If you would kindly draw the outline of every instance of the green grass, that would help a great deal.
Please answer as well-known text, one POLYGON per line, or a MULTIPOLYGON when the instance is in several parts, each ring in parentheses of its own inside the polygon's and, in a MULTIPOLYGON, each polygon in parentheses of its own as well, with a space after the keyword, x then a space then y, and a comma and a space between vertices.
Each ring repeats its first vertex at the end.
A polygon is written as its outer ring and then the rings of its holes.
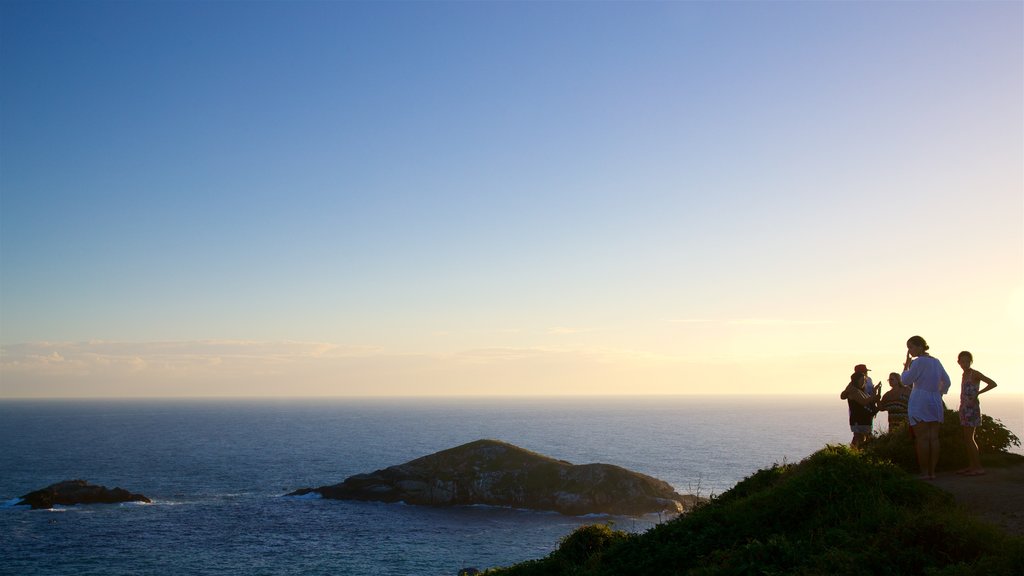
POLYGON ((487 570, 488 575, 528 576, 545 575, 602 576, 651 575, 826 575, 1019 576, 1024 573, 1024 539, 1009 535, 968 515, 943 491, 917 480, 900 467, 868 452, 853 451, 843 446, 828 446, 801 462, 762 469, 693 512, 640 534, 628 534, 603 525, 582 527, 564 539, 558 549, 547 557, 507 568, 487 570))

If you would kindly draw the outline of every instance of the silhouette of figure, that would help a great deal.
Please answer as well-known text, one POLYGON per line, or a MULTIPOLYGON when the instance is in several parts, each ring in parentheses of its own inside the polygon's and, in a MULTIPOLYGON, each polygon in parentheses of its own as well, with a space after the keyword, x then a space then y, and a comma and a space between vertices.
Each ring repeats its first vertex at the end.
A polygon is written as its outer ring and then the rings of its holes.
POLYGON ((854 367, 854 372, 859 372, 864 373, 865 379, 865 392, 869 395, 875 395, 875 385, 873 381, 868 373, 871 370, 864 364, 859 364, 854 367))
POLYGON ((934 479, 940 451, 939 438, 939 430, 944 417, 944 405, 941 397, 948 391, 951 384, 949 376, 939 361, 927 353, 929 347, 923 337, 916 335, 907 340, 907 354, 901 379, 904 384, 912 387, 908 405, 908 421, 914 433, 915 449, 920 467, 922 479, 934 479))
POLYGON ((979 449, 975 437, 976 428, 981 426, 981 415, 979 395, 993 389, 997 386, 995 382, 978 371, 971 368, 973 361, 973 355, 968 351, 962 351, 958 356, 958 363, 963 370, 961 389, 959 413, 968 457, 968 467, 957 472, 970 477, 986 474, 981 465, 979 449), (979 389, 982 382, 986 384, 985 388, 979 389))
POLYGON ((879 396, 866 394, 866 373, 858 371, 853 373, 849 383, 840 395, 841 399, 847 400, 849 409, 849 418, 850 428, 853 434, 851 448, 858 448, 868 441, 872 433, 874 415, 877 411, 875 405, 879 396))
POLYGON ((878 407, 879 411, 886 411, 888 415, 889 432, 893 432, 898 429, 906 426, 909 397, 911 392, 910 388, 903 385, 899 373, 894 372, 889 374, 888 381, 891 388, 881 398, 878 407))

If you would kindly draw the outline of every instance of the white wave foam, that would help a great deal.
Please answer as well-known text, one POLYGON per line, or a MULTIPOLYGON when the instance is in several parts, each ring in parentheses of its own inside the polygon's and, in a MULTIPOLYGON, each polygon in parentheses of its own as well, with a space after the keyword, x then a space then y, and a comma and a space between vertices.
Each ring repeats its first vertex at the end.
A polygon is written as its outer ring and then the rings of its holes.
POLYGON ((545 515, 562 515, 559 512, 552 510, 525 508, 506 505, 486 504, 477 503, 473 504, 456 505, 455 508, 476 509, 484 510, 511 511, 530 514, 545 515))
POLYGON ((316 492, 312 491, 308 493, 303 495, 296 495, 294 496, 290 495, 286 495, 282 497, 300 500, 315 500, 322 499, 322 496, 316 492))

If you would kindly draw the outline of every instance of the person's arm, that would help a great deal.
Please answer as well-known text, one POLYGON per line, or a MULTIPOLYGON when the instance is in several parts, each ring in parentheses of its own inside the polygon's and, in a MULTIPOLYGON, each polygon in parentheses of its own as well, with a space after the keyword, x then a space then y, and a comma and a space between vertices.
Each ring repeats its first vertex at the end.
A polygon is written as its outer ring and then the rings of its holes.
POLYGON ((921 374, 923 362, 912 362, 909 355, 905 364, 905 369, 901 375, 901 381, 906 386, 913 386, 921 374))
POLYGON ((946 394, 951 386, 951 380, 944 368, 937 360, 936 364, 938 367, 940 372, 939 376, 940 380, 940 389, 942 394, 946 394))
POLYGON ((875 397, 867 395, 864 391, 857 387, 851 382, 841 394, 841 399, 851 399, 858 404, 863 406, 867 406, 873 403, 875 399, 875 397))
POLYGON ((898 393, 894 388, 881 397, 881 398, 878 402, 878 407, 876 408, 880 411, 888 411, 891 406, 898 398, 898 393))
POLYGON ((979 390, 978 394, 980 394, 995 388, 997 386, 996 382, 987 377, 978 371, 974 370, 973 372, 979 382, 983 382, 986 384, 985 388, 979 390))

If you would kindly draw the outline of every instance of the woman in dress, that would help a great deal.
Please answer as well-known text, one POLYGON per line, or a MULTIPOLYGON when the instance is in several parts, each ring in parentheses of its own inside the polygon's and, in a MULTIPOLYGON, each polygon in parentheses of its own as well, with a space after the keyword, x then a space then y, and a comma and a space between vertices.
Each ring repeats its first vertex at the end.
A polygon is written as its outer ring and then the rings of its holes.
POLYGON ((951 384, 949 376, 939 361, 927 353, 929 347, 922 336, 914 336, 907 340, 907 353, 901 378, 903 385, 912 387, 908 405, 908 422, 914 432, 915 448, 921 472, 921 479, 934 479, 936 466, 939 458, 939 430, 944 417, 944 405, 941 397, 948 391, 951 384))
POLYGON ((910 393, 910 389, 902 385, 900 374, 894 372, 889 374, 888 381, 891 387, 881 398, 878 407, 879 411, 884 411, 888 412, 888 430, 891 433, 902 427, 906 427, 908 404, 910 393))
POLYGON ((967 476, 976 476, 985 474, 985 470, 981 467, 979 450, 975 437, 976 428, 981 426, 981 415, 979 395, 998 386, 995 382, 978 371, 971 368, 973 357, 969 351, 962 351, 958 356, 958 363, 963 370, 959 412, 969 463, 967 468, 957 472, 967 476), (982 382, 987 385, 983 388, 979 389, 982 382))
MULTIPOLYGON (((854 372, 849 383, 839 397, 848 401, 850 428, 853 434, 851 448, 858 448, 866 442, 872 436, 873 418, 876 412, 875 405, 879 398, 877 395, 869 395, 866 391, 866 374, 862 372, 854 372)), ((880 387, 876 387, 876 391, 880 391, 880 387)))

